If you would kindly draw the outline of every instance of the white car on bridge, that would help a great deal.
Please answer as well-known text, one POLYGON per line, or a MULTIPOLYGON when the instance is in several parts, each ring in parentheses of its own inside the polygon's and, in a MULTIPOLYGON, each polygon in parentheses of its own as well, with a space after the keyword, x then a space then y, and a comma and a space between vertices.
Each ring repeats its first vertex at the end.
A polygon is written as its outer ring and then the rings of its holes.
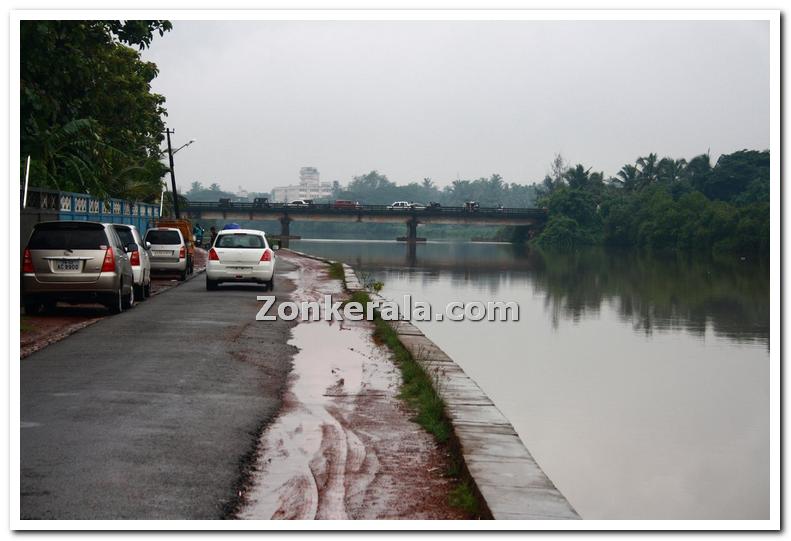
POLYGON ((206 270, 206 290, 215 290, 222 282, 251 283, 263 284, 272 292, 274 285, 274 279, 275 257, 274 250, 270 247, 263 231, 246 229, 220 230, 209 252, 206 270))

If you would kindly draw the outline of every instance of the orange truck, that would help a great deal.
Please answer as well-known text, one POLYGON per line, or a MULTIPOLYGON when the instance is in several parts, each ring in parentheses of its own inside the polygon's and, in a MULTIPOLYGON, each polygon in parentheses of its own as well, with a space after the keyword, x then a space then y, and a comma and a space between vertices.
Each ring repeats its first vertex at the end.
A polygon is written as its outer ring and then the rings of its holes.
POLYGON ((193 231, 193 227, 191 221, 187 219, 163 218, 154 219, 154 227, 176 228, 180 230, 187 244, 187 270, 188 274, 192 273, 194 269, 195 251, 195 239, 193 231))

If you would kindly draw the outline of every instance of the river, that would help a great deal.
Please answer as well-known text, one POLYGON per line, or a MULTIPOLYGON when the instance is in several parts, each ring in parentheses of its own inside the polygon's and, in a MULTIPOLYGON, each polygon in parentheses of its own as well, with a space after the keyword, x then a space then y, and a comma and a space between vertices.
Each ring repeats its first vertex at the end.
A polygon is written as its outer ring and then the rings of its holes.
POLYGON ((638 254, 634 252, 591 249, 572 253, 548 254, 506 244, 428 242, 412 252, 402 243, 383 241, 330 241, 304 240, 291 243, 294 249, 343 261, 384 283, 383 295, 397 300, 408 294, 442 309, 448 301, 516 301, 519 305, 519 322, 415 322, 421 329, 464 368, 510 420, 533 456, 584 519, 767 519, 769 515, 769 275, 767 262, 741 259, 638 254))

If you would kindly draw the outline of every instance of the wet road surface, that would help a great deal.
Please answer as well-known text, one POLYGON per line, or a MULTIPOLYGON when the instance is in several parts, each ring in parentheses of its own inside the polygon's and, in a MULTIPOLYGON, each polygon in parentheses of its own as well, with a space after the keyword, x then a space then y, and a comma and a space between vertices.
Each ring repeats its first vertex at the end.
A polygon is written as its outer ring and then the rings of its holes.
MULTIPOLYGON (((21 518, 42 519, 213 519, 232 513, 239 492, 240 469, 253 452, 261 430, 277 413, 295 347, 286 344, 291 323, 254 321, 263 289, 247 286, 222 286, 218 292, 206 292, 203 276, 154 297, 117 316, 106 318, 31 355, 20 363, 21 456, 21 518)), ((275 292, 282 298, 289 287, 281 275, 294 267, 279 261, 275 292)))
MULTIPOLYGON (((445 475, 450 465, 446 450, 436 444, 432 436, 410 420, 414 415, 397 396, 400 389, 401 377, 388 349, 372 342, 372 323, 344 321, 338 322, 301 322, 293 329, 290 343, 297 347, 282 410, 263 433, 250 487, 244 494, 244 503, 238 517, 248 519, 461 519, 471 518, 447 503, 455 481, 445 475)), ((287 275, 297 285, 291 296, 295 302, 321 301, 326 293, 338 300, 345 298, 340 281, 329 279, 326 264, 283 251, 280 261, 291 260, 299 268, 287 275)))

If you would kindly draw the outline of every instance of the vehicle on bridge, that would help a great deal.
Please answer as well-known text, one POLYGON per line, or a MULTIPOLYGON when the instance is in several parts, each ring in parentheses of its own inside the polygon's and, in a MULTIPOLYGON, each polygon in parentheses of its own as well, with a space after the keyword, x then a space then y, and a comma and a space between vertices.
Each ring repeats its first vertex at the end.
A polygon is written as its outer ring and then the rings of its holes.
POLYGON ((172 227, 158 227, 147 230, 144 241, 151 244, 150 254, 151 258, 151 271, 178 272, 181 281, 185 280, 190 271, 187 250, 187 242, 179 229, 172 227))
POLYGON ((429 202, 427 206, 426 205, 426 210, 441 210, 441 204, 437 202, 429 202))
POLYGON ((475 212, 479 211, 480 207, 479 203, 474 201, 467 201, 464 206, 464 210, 467 212, 475 212))
POLYGON ((294 200, 287 204, 286 206, 291 207, 308 207, 313 206, 313 200, 307 199, 301 199, 299 200, 294 200))
POLYGON ((128 254, 136 252, 141 248, 135 243, 124 244, 111 225, 85 221, 55 221, 36 224, 23 254, 22 279, 22 300, 26 315, 38 314, 42 309, 52 311, 58 302, 78 303, 98 302, 104 305, 114 314, 135 305, 134 277, 128 254))
POLYGON ((419 203, 403 201, 397 201, 387 206, 387 210, 422 210, 426 208, 426 206, 419 203))
POLYGON ((251 283, 264 284, 271 292, 274 288, 274 278, 275 256, 274 251, 269 245, 264 231, 246 229, 220 230, 209 253, 206 269, 206 290, 215 290, 222 282, 251 283))
POLYGON ((253 207, 256 208, 268 208, 270 207, 270 203, 268 198, 263 197, 259 197, 254 199, 253 203, 253 207))
POLYGON ((337 200, 333 203, 332 208, 339 209, 359 209, 361 206, 358 201, 344 200, 337 200))
POLYGON ((136 251, 129 252, 129 259, 133 272, 135 293, 135 297, 141 300, 150 296, 151 288, 151 273, 150 250, 151 244, 143 241, 140 233, 134 225, 120 224, 104 224, 110 225, 119 237, 124 245, 128 246, 134 243, 140 248, 136 251))

